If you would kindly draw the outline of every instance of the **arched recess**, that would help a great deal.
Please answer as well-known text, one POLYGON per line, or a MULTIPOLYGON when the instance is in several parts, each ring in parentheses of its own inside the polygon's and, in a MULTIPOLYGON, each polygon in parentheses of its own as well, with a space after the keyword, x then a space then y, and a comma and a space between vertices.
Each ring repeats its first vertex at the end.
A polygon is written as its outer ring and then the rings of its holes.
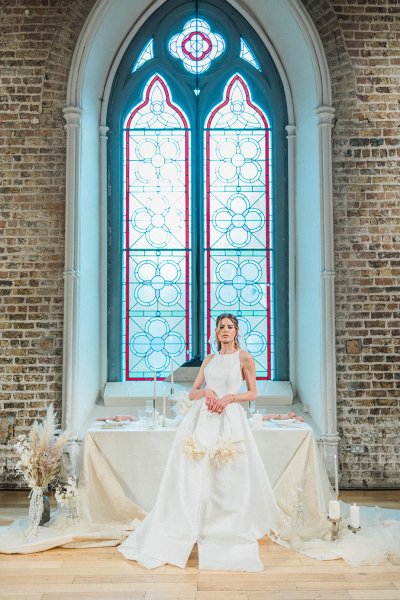
MULTIPOLYGON (((319 36, 300 0, 265 1, 250 0, 244 1, 230 0, 231 4, 244 16, 262 39, 275 63, 284 86, 290 123, 287 128, 289 165, 290 305, 290 379, 299 399, 307 405, 324 441, 328 463, 336 450, 338 439, 336 420, 336 395, 333 242, 331 164, 331 126, 333 115, 329 72, 319 36)), ((106 115, 112 82, 121 58, 136 32, 162 1, 98 0, 85 23, 73 56, 64 111, 67 134, 66 230, 63 408, 64 423, 70 429, 79 431, 106 383, 107 285, 106 231, 107 227, 107 185, 106 174, 107 138, 106 115)))

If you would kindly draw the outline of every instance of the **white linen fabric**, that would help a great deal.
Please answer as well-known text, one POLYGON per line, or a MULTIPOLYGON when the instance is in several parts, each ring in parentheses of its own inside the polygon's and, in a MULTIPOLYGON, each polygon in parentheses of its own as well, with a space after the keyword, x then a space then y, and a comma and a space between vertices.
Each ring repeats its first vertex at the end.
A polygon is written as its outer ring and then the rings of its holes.
MULTIPOLYGON (((260 559, 257 540, 271 530, 277 522, 279 511, 263 464, 241 405, 237 403, 229 404, 221 414, 209 413, 204 399, 195 401, 183 420, 177 432, 166 466, 155 505, 140 525, 119 548, 126 558, 138 561, 147 568, 154 568, 169 563, 184 568, 193 546, 197 541, 200 569, 216 569, 253 572, 264 570, 260 559), (219 464, 215 452, 225 444, 229 456, 224 464, 219 464), (183 452, 188 443, 193 449, 192 454, 183 452)), ((213 389, 218 397, 239 392, 242 382, 239 351, 232 354, 215 354, 205 369, 206 387, 213 389)))

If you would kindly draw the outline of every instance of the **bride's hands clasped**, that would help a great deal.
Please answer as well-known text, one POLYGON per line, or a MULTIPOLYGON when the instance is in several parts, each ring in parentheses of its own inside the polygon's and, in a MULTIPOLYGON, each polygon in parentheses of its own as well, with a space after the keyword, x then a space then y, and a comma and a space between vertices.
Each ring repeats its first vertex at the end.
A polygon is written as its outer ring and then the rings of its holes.
POLYGON ((204 391, 204 396, 206 405, 209 411, 213 411, 213 407, 217 400, 217 397, 215 393, 212 389, 208 388, 207 387, 204 391))
POLYGON ((229 395, 225 395, 220 398, 215 398, 215 400, 211 402, 207 403, 207 397, 206 400, 206 404, 210 412, 214 412, 220 414, 223 412, 227 405, 231 403, 232 401, 232 394, 227 394, 229 395))

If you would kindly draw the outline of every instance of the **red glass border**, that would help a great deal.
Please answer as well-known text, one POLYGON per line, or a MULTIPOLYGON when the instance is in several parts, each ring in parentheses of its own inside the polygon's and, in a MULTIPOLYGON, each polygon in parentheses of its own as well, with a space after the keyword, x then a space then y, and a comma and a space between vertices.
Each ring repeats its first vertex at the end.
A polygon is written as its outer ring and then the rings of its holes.
MULTIPOLYGON (((189 136, 189 130, 188 123, 184 114, 172 101, 168 88, 165 82, 159 75, 155 75, 147 87, 144 101, 133 110, 126 123, 125 138, 125 156, 126 160, 125 169, 125 187, 126 227, 125 238, 126 248, 125 267, 126 271, 125 308, 125 357, 126 381, 139 381, 153 380, 153 377, 143 378, 133 377, 129 377, 129 250, 129 216, 130 212, 129 199, 130 176, 129 175, 129 131, 132 120, 137 113, 149 103, 151 90, 154 85, 158 82, 162 87, 165 94, 167 105, 175 111, 179 116, 183 125, 182 129, 185 129, 185 242, 186 252, 185 263, 186 275, 185 280, 186 302, 186 320, 185 324, 186 332, 186 360, 189 360, 189 335, 190 331, 189 327, 190 323, 189 306, 190 291, 189 280, 190 275, 189 270, 190 266, 189 245, 189 136)), ((165 378, 158 378, 159 381, 165 378)))
MULTIPOLYGON (((271 320, 270 316, 271 302, 271 297, 270 284, 271 280, 270 271, 270 251, 269 208, 269 195, 270 191, 269 180, 269 124, 267 119, 261 110, 256 105, 252 103, 249 89, 245 82, 239 75, 235 75, 230 82, 227 87, 225 99, 218 105, 213 110, 208 119, 206 126, 206 245, 207 285, 206 298, 207 320, 207 340, 211 340, 211 292, 210 279, 211 275, 210 230, 211 215, 210 212, 210 197, 211 193, 210 186, 210 131, 213 119, 220 110, 227 105, 230 100, 231 93, 233 85, 237 82, 241 84, 245 92, 246 102, 248 106, 255 110, 262 120, 265 127, 265 201, 266 227, 266 260, 267 282, 266 288, 267 304, 267 377, 258 377, 259 380, 269 380, 271 377, 271 320)), ((206 348, 209 354, 211 351, 211 346, 209 341, 206 348)))

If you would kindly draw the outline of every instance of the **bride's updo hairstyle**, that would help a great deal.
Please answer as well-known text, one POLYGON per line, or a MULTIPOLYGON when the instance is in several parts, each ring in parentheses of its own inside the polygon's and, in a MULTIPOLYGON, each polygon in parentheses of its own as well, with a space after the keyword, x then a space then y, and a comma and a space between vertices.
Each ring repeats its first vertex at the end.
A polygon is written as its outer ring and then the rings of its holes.
MULTIPOLYGON (((216 323, 216 329, 218 331, 222 319, 227 318, 232 322, 234 326, 236 331, 234 339, 234 346, 237 350, 240 348, 238 336, 239 332, 239 325, 238 320, 234 314, 228 313, 223 313, 217 316, 216 323)), ((217 335, 216 331, 216 342, 218 353, 221 349, 222 345, 217 335)))

